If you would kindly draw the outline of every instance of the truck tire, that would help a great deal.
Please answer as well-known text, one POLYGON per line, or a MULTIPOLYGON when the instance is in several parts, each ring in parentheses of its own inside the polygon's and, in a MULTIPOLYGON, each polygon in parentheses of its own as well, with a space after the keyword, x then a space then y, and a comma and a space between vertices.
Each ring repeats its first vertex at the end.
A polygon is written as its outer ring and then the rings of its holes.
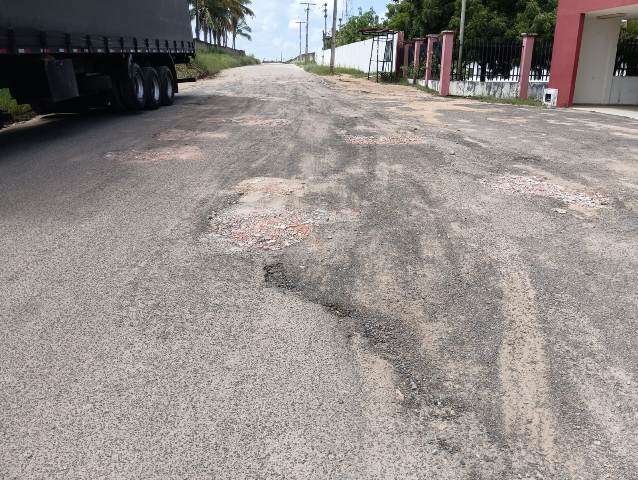
POLYGON ((124 107, 129 110, 142 110, 146 105, 146 93, 144 73, 141 67, 135 63, 131 63, 128 69, 128 72, 121 75, 117 79, 117 86, 119 95, 119 99, 124 107))
POLYGON ((160 66, 158 69, 159 81, 160 82, 161 100, 160 101, 162 106, 169 106, 174 103, 175 91, 175 81, 172 73, 170 69, 166 66, 160 66))
POLYGON ((145 106, 147 109, 154 110, 161 106, 161 93, 159 76, 157 70, 152 67, 144 67, 143 70, 146 98, 145 106))

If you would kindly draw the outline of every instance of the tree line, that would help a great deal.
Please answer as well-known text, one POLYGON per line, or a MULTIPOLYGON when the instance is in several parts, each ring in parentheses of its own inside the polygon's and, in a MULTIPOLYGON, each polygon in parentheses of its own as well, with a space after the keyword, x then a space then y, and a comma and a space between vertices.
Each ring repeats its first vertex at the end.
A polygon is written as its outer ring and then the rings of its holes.
POLYGON ((218 46, 228 46, 230 37, 232 43, 232 48, 235 48, 237 36, 251 40, 251 29, 247 23, 247 18, 254 15, 250 7, 252 0, 189 0, 189 5, 191 17, 195 22, 195 30, 196 38, 200 39, 200 33, 203 33, 204 41, 218 46))
MULTIPOLYGON (((519 38, 522 33, 536 33, 541 38, 551 39, 554 33, 558 0, 467 0, 465 35, 469 39, 475 38, 508 40, 519 38)), ((461 0, 394 0, 388 6, 387 27, 405 31, 408 38, 421 37, 431 33, 437 33, 447 29, 458 31, 460 26, 461 0)))
MULTIPOLYGON (((511 40, 519 38, 522 33, 537 33, 541 39, 552 40, 554 33, 558 0, 467 0, 466 22, 465 33, 466 39, 511 40)), ((460 31, 461 0, 390 0, 385 21, 381 21, 375 11, 371 9, 365 12, 360 9, 358 15, 350 17, 337 34, 337 45, 343 45, 365 39, 360 32, 361 28, 384 27, 404 31, 407 38, 424 37, 428 34, 449 30, 460 31)), ((638 22, 630 20, 621 33, 621 39, 638 39, 638 22)))

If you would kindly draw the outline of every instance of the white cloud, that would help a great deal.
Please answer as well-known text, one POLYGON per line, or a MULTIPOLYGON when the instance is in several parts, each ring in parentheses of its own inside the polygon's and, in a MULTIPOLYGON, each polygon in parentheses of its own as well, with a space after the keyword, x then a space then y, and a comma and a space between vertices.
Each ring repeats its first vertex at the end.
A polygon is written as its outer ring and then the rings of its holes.
MULTIPOLYGON (((306 17, 305 6, 296 0, 253 0, 252 8, 255 13, 254 18, 249 18, 248 22, 253 30, 251 42, 239 37, 237 41, 237 47, 254 54, 260 59, 278 59, 282 54, 285 60, 294 57, 298 54, 299 46, 299 25, 294 22, 300 20, 305 21, 306 17)), ((313 51, 320 48, 324 23, 323 4, 328 2, 328 28, 331 28, 331 17, 333 0, 307 0, 318 4, 310 7, 309 18, 309 50, 313 51)), ((373 6, 377 12, 384 13, 385 7, 389 0, 348 0, 351 13, 361 7, 365 10, 373 6)), ((341 16, 345 0, 339 0, 338 14, 341 16)), ((305 30, 301 33, 305 40, 305 30)))

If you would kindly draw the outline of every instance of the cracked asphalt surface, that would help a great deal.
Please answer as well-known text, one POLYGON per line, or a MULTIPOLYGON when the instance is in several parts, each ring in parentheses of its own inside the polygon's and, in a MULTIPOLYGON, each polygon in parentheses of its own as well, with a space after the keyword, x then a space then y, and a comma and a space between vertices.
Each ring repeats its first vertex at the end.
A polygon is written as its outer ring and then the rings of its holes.
POLYGON ((415 89, 348 78, 321 79, 292 66, 266 65, 236 69, 184 89, 173 107, 126 117, 105 113, 41 118, 0 131, 0 479, 140 478, 531 479, 638 479, 638 214, 638 123, 627 119, 569 110, 555 111, 436 98, 415 89))

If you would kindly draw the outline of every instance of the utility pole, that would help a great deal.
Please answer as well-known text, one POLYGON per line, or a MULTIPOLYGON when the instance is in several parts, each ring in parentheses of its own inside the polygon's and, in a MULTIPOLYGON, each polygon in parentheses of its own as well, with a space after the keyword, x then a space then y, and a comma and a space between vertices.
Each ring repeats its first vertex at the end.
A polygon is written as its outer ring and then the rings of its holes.
POLYGON ((332 29, 331 48, 331 53, 330 70, 331 74, 334 74, 335 61, 336 39, 336 28, 337 18, 338 0, 334 0, 333 15, 332 29))
POLYGON ((326 47, 327 31, 327 3, 324 3, 324 29, 323 33, 322 52, 322 65, 325 65, 325 51, 326 47))
POLYGON ((199 15, 199 0, 195 0, 194 2, 195 18, 195 28, 196 32, 197 40, 199 40, 200 20, 199 15))
POLYGON ((311 4, 312 6, 316 5, 316 4, 308 2, 301 2, 302 5, 306 5, 306 37, 305 58, 305 63, 308 63, 308 48, 309 38, 308 34, 309 30, 309 14, 311 4))
POLYGON ((326 3, 324 3, 324 31, 326 34, 327 36, 327 26, 328 8, 327 10, 328 4, 326 3))
POLYGON ((295 22, 298 24, 299 24, 299 58, 301 62, 302 54, 302 25, 306 23, 307 22, 300 21, 295 22))
POLYGON ((457 71, 459 75, 462 75, 463 47, 464 49, 464 35, 466 16, 467 0, 462 0, 461 15, 460 29, 459 38, 459 51, 458 64, 457 71))

